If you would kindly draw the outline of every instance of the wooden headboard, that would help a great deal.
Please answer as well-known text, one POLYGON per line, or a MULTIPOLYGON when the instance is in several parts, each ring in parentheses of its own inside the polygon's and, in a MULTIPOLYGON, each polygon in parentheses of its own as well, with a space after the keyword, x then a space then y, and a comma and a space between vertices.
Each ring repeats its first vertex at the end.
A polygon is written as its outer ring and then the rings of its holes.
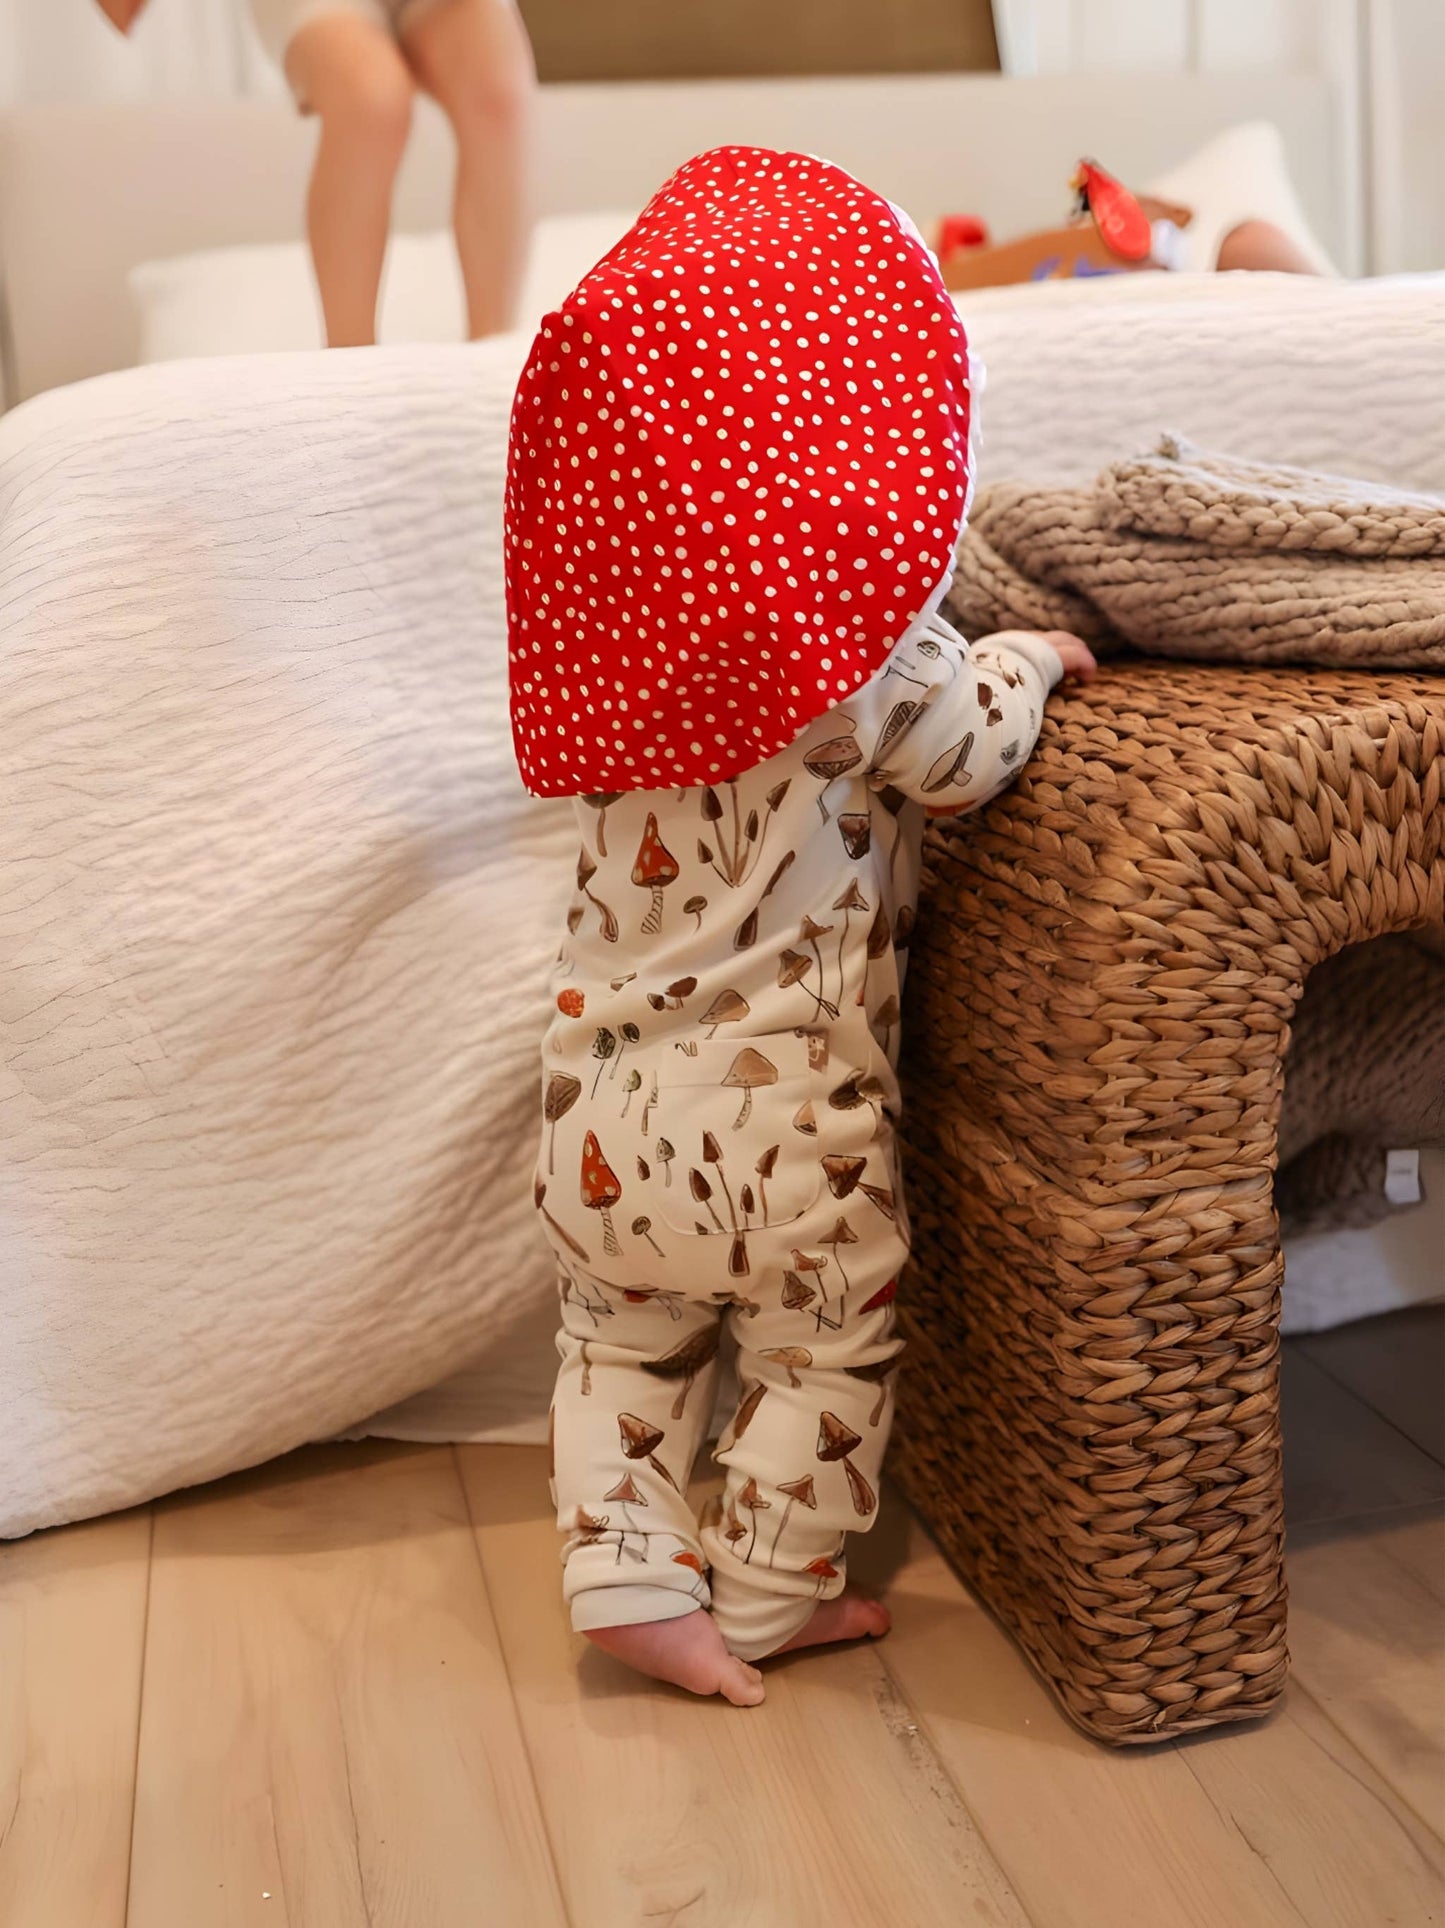
MULTIPOLYGON (((1259 75, 1080 76, 1015 79, 987 73, 856 78, 551 85, 542 89, 538 130, 538 199, 541 213, 639 207, 670 170, 692 153, 731 140, 827 154, 909 209, 925 228, 942 212, 981 210, 1000 235, 1057 220, 1068 199, 1068 177, 1079 155, 1092 152, 1127 180, 1143 183, 1222 127, 1262 117, 1279 125, 1307 212, 1327 247, 1338 242, 1339 165, 1329 87, 1318 78, 1259 75)), ((135 263, 210 247, 298 237, 315 125, 270 102, 158 102, 137 106, 35 108, 0 117, 0 332, 10 401, 134 361, 134 325, 125 276, 135 263)), ((421 113, 396 198, 397 225, 412 232, 446 225, 451 169, 449 137, 438 116, 421 113)))

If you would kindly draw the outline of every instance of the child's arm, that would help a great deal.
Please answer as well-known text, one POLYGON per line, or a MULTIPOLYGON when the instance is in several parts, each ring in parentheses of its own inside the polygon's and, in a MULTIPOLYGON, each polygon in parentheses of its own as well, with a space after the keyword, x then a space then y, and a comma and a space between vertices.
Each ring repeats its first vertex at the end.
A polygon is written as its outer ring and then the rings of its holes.
POLYGON ((886 675, 873 686, 884 699, 872 762, 872 780, 877 787, 892 786, 934 811, 967 811, 984 804, 1008 785, 1029 755, 1040 729, 1045 697, 1067 672, 1086 681, 1094 672, 1093 656, 1079 639, 1064 634, 1011 631, 984 638, 972 646, 931 633, 895 652, 886 675))

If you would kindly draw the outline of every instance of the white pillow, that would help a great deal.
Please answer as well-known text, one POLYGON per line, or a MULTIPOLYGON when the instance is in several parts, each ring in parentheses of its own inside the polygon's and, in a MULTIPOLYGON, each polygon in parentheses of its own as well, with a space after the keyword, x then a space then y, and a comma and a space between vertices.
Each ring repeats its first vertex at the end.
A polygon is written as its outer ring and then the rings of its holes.
POLYGON ((1233 228, 1253 219, 1273 223, 1291 237, 1318 273, 1332 275, 1339 273, 1311 228, 1289 174, 1283 139, 1275 126, 1265 121, 1238 125, 1219 134, 1180 164, 1146 184, 1144 191, 1192 208, 1194 217, 1182 235, 1182 268, 1194 270, 1213 270, 1221 242, 1233 228))
MULTIPOLYGON (((127 277, 138 323, 138 361, 150 363, 191 357, 320 348, 324 338, 319 302, 306 246, 299 242, 228 247, 138 264, 127 277)), ((463 290, 451 234, 394 235, 389 248, 379 313, 378 337, 385 342, 462 340, 465 330, 463 290)), ((550 217, 537 224, 519 308, 518 328, 530 331, 625 233, 636 216, 618 210, 550 217)))

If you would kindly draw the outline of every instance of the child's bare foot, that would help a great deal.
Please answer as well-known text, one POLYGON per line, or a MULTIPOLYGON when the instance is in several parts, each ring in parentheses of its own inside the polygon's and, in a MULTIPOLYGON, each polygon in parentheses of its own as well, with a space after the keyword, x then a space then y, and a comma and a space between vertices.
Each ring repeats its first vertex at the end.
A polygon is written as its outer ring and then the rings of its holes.
POLYGON ((807 1623, 769 1658, 812 1646, 867 1637, 880 1638, 890 1630, 891 1618, 886 1607, 880 1602, 849 1587, 835 1599, 820 1603, 807 1623))
POLYGON ((758 1670, 727 1652, 721 1633, 710 1613, 701 1608, 679 1618, 590 1630, 587 1636, 595 1645, 643 1674, 668 1682, 699 1695, 720 1694, 734 1705, 751 1706, 764 1700, 764 1688, 758 1670))

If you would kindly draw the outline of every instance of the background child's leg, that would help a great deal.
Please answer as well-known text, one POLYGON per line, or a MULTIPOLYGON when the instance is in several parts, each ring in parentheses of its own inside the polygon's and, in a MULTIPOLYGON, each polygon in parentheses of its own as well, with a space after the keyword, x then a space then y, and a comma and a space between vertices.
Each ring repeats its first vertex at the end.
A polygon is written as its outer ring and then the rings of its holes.
POLYGON ((402 18, 402 42, 419 83, 441 104, 454 129, 459 150, 453 219, 467 302, 469 331, 473 339, 507 329, 512 323, 527 251, 526 154, 529 116, 535 81, 530 45, 513 0, 431 0, 402 18))
POLYGON ((880 1468, 891 1422, 893 1363, 903 1342, 894 1336, 891 1285, 907 1253, 902 1239, 880 1220, 880 1235, 853 1248, 848 1261, 849 1289, 842 1295, 789 1306, 771 1285, 756 1317, 731 1316, 738 1343, 741 1398, 738 1415, 720 1442, 717 1457, 729 1469, 721 1514, 708 1522, 702 1538, 712 1571, 713 1611, 731 1652, 750 1660, 774 1651, 804 1627, 820 1601, 833 1599, 844 1589, 844 1534, 869 1529, 876 1517, 880 1468))
POLYGON ((564 1591, 577 1631, 657 1620, 691 1612, 709 1601, 697 1527, 685 1496, 691 1468, 712 1409, 721 1316, 714 1306, 662 1295, 633 1300, 582 1275, 564 1278, 559 1373, 553 1408, 554 1495, 560 1528, 570 1535, 565 1551, 564 1591))
POLYGON ((407 66, 390 34, 374 21, 340 11, 312 19, 299 29, 286 52, 286 72, 300 104, 320 117, 321 133, 307 201, 308 232, 329 343, 333 347, 369 344, 375 339, 376 306, 389 226, 392 188, 408 135, 414 87, 407 66))

